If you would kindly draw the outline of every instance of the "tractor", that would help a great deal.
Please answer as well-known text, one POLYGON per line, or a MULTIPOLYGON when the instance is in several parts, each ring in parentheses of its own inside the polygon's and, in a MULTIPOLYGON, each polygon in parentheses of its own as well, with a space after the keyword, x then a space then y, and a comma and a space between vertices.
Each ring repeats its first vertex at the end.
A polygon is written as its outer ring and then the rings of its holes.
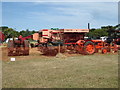
POLYGON ((61 53, 63 53, 69 50, 69 52, 74 52, 86 55, 91 55, 95 53, 100 52, 104 54, 105 53, 113 51, 111 52, 117 52, 118 50, 118 46, 116 40, 118 39, 113 40, 112 42, 108 43, 108 40, 104 41, 100 40, 86 40, 84 39, 85 35, 85 34, 89 32, 89 29, 60 29, 56 30, 46 29, 42 29, 44 30, 40 30, 39 35, 39 40, 38 38, 39 46, 38 44, 39 48, 38 46, 39 51, 40 51, 44 54, 51 55, 55 55, 60 52, 61 53))
MULTIPOLYGON (((62 53, 66 52, 70 53, 75 52, 73 53, 78 53, 86 55, 92 55, 92 54, 100 52, 104 54, 104 53, 113 52, 117 52, 119 47, 118 47, 117 43, 118 44, 120 45, 120 41, 119 34, 118 36, 111 39, 108 38, 106 41, 98 40, 84 39, 86 33, 88 33, 90 29, 57 29, 59 28, 55 29, 51 28, 53 29, 43 29, 38 32, 39 33, 33 33, 35 34, 25 37, 19 36, 18 40, 10 40, 8 43, 8 55, 10 56, 15 55, 19 56, 20 55, 29 55, 29 42, 30 41, 26 40, 30 38, 37 41, 38 42, 37 45, 39 51, 45 55, 54 56, 58 53, 62 53)), ((119 32, 119 30, 116 30, 115 32, 117 35, 119 32)))
POLYGON ((73 52, 72 51, 81 53, 86 54, 93 54, 95 51, 95 46, 93 42, 91 41, 85 41, 84 39, 85 33, 89 32, 89 29, 62 29, 56 30, 44 29, 40 31, 40 36, 42 37, 39 37, 39 47, 38 47, 40 51, 44 54, 50 54, 55 55, 60 52, 60 53, 64 53, 64 52, 69 50, 69 52, 73 52))

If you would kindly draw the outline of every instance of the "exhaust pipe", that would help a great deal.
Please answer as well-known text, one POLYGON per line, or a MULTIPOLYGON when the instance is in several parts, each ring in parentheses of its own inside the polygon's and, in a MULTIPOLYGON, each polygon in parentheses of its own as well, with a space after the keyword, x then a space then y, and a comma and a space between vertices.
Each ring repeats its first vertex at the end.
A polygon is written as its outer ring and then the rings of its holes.
POLYGON ((90 23, 88 23, 88 29, 90 29, 90 23))

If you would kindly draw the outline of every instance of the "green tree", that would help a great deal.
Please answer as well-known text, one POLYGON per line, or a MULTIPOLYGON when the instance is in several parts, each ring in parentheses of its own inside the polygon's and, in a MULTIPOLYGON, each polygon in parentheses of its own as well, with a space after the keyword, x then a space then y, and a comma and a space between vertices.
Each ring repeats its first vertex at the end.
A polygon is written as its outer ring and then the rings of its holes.
POLYGON ((35 30, 31 31, 28 29, 25 30, 23 30, 19 32, 21 36, 22 35, 24 37, 31 35, 37 32, 35 30))
POLYGON ((106 28, 101 28, 99 29, 91 29, 89 33, 88 32, 87 36, 92 38, 96 38, 104 36, 108 36, 108 33, 106 28))
POLYGON ((5 39, 10 38, 14 38, 19 36, 19 32, 11 28, 4 28, 6 29, 2 29, 3 34, 4 32, 5 38, 5 39))
POLYGON ((25 35, 26 31, 23 30, 18 33, 24 37, 25 37, 25 35))

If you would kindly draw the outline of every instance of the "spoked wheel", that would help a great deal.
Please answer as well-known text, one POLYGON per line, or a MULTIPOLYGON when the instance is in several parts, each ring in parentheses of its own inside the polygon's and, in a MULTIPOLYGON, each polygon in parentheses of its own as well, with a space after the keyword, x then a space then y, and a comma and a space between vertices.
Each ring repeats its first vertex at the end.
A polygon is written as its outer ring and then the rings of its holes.
POLYGON ((84 46, 84 54, 90 55, 95 53, 95 46, 93 42, 89 41, 85 43, 84 46))

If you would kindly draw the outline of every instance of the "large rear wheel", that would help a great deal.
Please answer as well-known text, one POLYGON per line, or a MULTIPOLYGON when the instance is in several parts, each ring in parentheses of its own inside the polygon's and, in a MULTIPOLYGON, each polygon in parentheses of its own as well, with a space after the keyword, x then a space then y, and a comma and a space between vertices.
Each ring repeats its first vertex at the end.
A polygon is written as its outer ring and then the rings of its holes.
POLYGON ((85 43, 84 46, 84 54, 90 55, 95 53, 95 46, 93 42, 89 41, 85 43))

